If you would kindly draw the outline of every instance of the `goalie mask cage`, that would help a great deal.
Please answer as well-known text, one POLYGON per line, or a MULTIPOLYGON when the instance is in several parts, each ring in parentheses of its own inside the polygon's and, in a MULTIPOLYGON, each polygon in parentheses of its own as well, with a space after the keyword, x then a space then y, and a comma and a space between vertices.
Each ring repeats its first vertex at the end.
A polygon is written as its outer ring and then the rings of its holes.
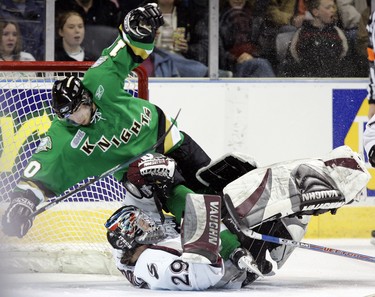
MULTIPOLYGON (((109 274, 117 273, 112 259, 110 246, 106 240, 105 220, 120 206, 125 193, 124 187, 112 177, 108 177, 97 182, 39 215, 35 218, 33 226, 25 237, 21 239, 7 236, 0 231, 0 259, 2 267, 7 267, 7 271, 18 272, 60 272, 109 274)), ((0 62, 0 184, 1 198, 0 202, 1 218, 9 203, 11 191, 17 183, 27 162, 38 145, 41 138, 46 132, 50 126, 53 114, 50 104, 52 86, 55 80, 71 75, 82 77, 85 72, 94 62, 0 62)), ((138 67, 124 81, 124 88, 136 97, 148 100, 148 79, 144 68, 138 67)))

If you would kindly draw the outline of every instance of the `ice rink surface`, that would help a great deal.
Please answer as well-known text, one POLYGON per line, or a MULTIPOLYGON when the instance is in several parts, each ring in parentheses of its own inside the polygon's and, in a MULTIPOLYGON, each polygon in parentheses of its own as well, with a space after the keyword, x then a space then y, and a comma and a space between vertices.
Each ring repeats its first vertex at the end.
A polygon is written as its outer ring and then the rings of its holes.
MULTIPOLYGON (((214 296, 221 297, 229 296, 244 297, 254 296, 259 297, 277 296, 300 297, 361 297, 368 296, 375 297, 375 263, 366 262, 318 252, 297 248, 283 267, 273 276, 269 276, 250 285, 240 290, 213 290, 198 292, 154 291, 133 288, 123 276, 60 274, 43 274, 39 273, 27 274, 17 274, 2 276, 2 288, 1 297, 55 297, 59 296, 66 297, 128 297, 141 297, 145 296, 152 297, 173 297, 177 296, 208 297, 214 296)), ((302 241, 367 255, 375 257, 375 246, 370 244, 369 240, 306 240, 302 241)))

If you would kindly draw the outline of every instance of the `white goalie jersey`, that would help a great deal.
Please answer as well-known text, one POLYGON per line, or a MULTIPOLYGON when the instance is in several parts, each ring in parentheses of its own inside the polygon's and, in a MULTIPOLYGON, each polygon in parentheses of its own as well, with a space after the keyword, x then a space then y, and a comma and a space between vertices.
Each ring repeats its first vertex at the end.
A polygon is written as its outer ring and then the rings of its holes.
MULTIPOLYGON (((140 255, 134 265, 127 265, 122 263, 123 251, 118 249, 113 249, 113 254, 117 268, 128 280, 135 287, 159 290, 189 291, 202 290, 210 288, 217 288, 240 289, 246 277, 246 272, 240 270, 229 260, 224 262, 218 253, 219 245, 219 229, 215 231, 210 228, 214 225, 219 228, 220 212, 215 218, 215 222, 206 219, 214 217, 210 211, 220 211, 220 207, 216 209, 206 206, 220 197, 214 197, 212 202, 209 197, 204 197, 200 195, 194 195, 198 197, 187 197, 183 229, 184 237, 170 228, 173 224, 167 215, 162 226, 165 231, 166 238, 146 248, 140 255), (213 238, 216 243, 209 247, 213 238), (214 232, 215 238, 206 234, 212 235, 214 232), (195 203, 190 202, 195 199, 195 203), (196 228, 197 224, 201 228, 196 228)), ((153 199, 137 199, 128 194, 125 203, 139 206, 151 216, 157 224, 161 224, 159 215, 153 199)))
POLYGON ((134 266, 121 264, 121 260, 122 250, 113 250, 113 254, 116 262, 116 266, 132 285, 141 288, 156 290, 188 291, 203 290, 210 288, 217 288, 240 289, 247 273, 238 270, 229 260, 224 263, 221 258, 217 264, 208 265, 205 263, 193 263, 185 261, 182 256, 181 240, 179 236, 178 238, 166 241, 145 250, 138 259, 134 266))

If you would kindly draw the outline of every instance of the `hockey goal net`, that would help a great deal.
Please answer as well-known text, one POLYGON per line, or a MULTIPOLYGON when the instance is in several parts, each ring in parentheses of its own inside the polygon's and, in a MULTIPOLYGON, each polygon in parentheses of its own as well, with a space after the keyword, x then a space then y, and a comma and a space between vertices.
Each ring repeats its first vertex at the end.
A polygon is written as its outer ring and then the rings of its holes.
MULTIPOLYGON (((87 273, 115 273, 111 258, 110 247, 106 240, 106 234, 104 223, 111 213, 119 207, 125 194, 124 187, 114 179, 110 177, 97 182, 37 216, 31 229, 23 239, 6 237, 0 230, 0 260, 4 267, 13 272, 64 272, 87 273)), ((1 195, 0 206, 2 216, 10 200, 10 193, 18 181, 24 168, 41 138, 47 131, 54 115, 50 106, 51 90, 54 81, 69 75, 76 75, 81 78, 85 71, 91 66, 93 62, 0 62, 0 191, 1 195)), ((124 88, 136 97, 148 100, 148 82, 147 75, 143 68, 139 67, 124 81, 124 88)))

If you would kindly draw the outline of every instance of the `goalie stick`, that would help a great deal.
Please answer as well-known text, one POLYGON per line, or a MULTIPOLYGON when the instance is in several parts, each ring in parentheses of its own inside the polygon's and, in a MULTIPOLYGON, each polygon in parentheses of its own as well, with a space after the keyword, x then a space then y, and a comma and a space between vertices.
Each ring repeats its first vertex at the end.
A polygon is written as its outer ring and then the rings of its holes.
POLYGON ((74 194, 86 188, 90 185, 102 179, 112 175, 117 172, 127 167, 141 157, 146 154, 151 152, 161 145, 164 140, 171 130, 175 124, 178 117, 180 113, 181 109, 180 108, 171 125, 163 135, 158 139, 156 143, 149 148, 125 162, 116 166, 109 170, 103 173, 99 176, 96 176, 80 186, 65 194, 51 202, 42 207, 41 207, 31 214, 30 214, 29 218, 33 218, 54 206, 74 194))
POLYGON ((368 262, 375 263, 375 257, 371 256, 348 251, 327 247, 322 246, 308 243, 281 238, 268 235, 264 235, 247 228, 244 224, 240 222, 240 219, 235 209, 232 201, 228 195, 224 195, 223 199, 226 207, 231 217, 233 222, 240 232, 242 232, 244 235, 253 239, 284 245, 306 249, 334 255, 339 256, 345 257, 368 262))

